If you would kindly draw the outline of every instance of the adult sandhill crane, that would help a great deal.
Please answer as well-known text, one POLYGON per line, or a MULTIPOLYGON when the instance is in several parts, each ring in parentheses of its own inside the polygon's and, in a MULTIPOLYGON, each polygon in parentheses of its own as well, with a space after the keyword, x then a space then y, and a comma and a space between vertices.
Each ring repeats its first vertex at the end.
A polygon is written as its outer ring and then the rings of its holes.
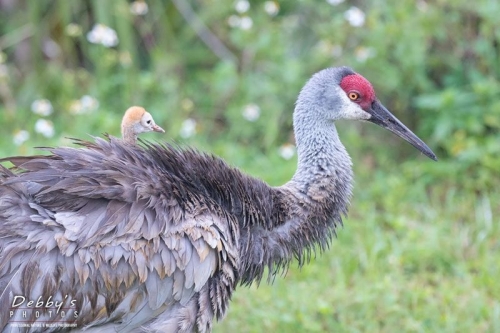
POLYGON ((121 127, 122 139, 127 142, 131 144, 136 144, 138 134, 152 131, 164 133, 165 131, 159 126, 155 122, 151 114, 141 107, 133 106, 127 109, 122 119, 121 127))
MULTIPOLYGON (((150 143, 141 148, 112 138, 106 140, 97 138, 95 142, 77 141, 83 148, 49 148, 51 155, 8 159, 18 168, 14 172, 4 169, 0 189, 0 298, 1 311, 0 326, 5 330, 17 322, 30 320, 36 323, 66 321, 88 332, 211 332, 213 318, 221 319, 227 309, 231 295, 238 283, 247 284, 261 280, 266 266, 272 274, 295 258, 301 263, 309 259, 314 246, 325 249, 345 215, 351 194, 351 160, 339 139, 334 122, 339 119, 368 120, 397 134, 432 159, 437 159, 432 151, 379 102, 370 83, 363 77, 347 67, 325 69, 313 76, 300 92, 294 112, 294 125, 298 155, 298 168, 292 179, 281 187, 272 187, 229 166, 221 159, 191 150, 150 143), (47 311, 41 311, 37 319, 33 313, 37 300, 45 304, 49 298, 62 304, 57 316, 50 317, 47 311), (24 319, 20 307, 31 310, 24 319)), ((56 313, 57 305, 48 305, 56 313)))

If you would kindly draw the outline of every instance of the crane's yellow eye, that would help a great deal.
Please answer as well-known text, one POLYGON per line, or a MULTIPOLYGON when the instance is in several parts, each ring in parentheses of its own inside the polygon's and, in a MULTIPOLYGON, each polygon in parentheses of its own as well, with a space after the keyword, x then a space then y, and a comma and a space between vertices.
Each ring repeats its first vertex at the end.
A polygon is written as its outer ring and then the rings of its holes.
POLYGON ((354 101, 358 100, 360 96, 359 93, 355 92, 349 92, 348 95, 349 99, 353 101, 354 101))

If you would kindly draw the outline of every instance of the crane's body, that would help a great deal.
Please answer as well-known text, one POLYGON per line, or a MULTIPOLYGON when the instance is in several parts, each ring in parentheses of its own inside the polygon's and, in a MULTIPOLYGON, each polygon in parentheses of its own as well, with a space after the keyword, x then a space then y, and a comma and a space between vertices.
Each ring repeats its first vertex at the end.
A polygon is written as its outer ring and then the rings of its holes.
MULTIPOLYGON (((116 139, 97 139, 93 142, 78 141, 82 148, 53 148, 48 156, 9 158, 17 170, 0 169, 0 303, 3 308, 14 308, 14 312, 0 312, 0 328, 6 330, 24 318, 13 306, 25 299, 24 307, 31 300, 51 298, 60 301, 72 317, 65 320, 89 332, 206 332, 211 330, 213 318, 222 318, 228 306, 231 295, 238 283, 246 284, 260 280, 267 266, 272 274, 295 258, 302 262, 308 259, 315 245, 325 249, 346 212, 351 193, 352 172, 350 159, 338 136, 333 121, 341 118, 370 120, 396 132, 430 157, 435 156, 417 137, 396 120, 387 125, 381 114, 386 111, 373 97, 368 106, 363 105, 365 99, 356 100, 345 77, 358 74, 347 68, 334 68, 317 73, 301 91, 294 114, 294 124, 299 158, 297 171, 289 182, 279 187, 272 187, 229 166, 221 159, 188 149, 184 150, 165 145, 145 143, 142 148, 116 139)), ((57 323, 61 318, 51 317, 45 312, 33 321, 57 323)))

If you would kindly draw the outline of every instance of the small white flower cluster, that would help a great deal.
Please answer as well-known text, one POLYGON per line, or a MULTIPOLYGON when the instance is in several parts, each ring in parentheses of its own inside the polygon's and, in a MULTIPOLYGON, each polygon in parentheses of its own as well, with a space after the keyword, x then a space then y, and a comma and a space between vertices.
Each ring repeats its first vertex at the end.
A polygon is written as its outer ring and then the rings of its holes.
MULTIPOLYGON (((50 101, 46 99, 39 99, 32 102, 31 107, 31 111, 36 114, 43 117, 48 116, 53 113, 53 107, 50 101)), ((38 119, 35 124, 35 132, 39 133, 48 138, 52 137, 54 134, 54 127, 52 122, 48 120, 44 119, 38 119)), ((29 139, 29 133, 23 130, 21 130, 14 135, 14 144, 19 145, 29 139)))
MULTIPOLYGON (((245 15, 244 16, 232 15, 228 19, 228 25, 233 28, 239 28, 243 30, 250 30, 253 25, 253 21, 250 17, 245 15)), ((250 2, 247 0, 239 0, 235 2, 234 8, 240 15, 245 13, 249 10, 250 6, 250 2)))
POLYGON ((250 6, 250 4, 248 0, 238 0, 237 2, 236 0, 234 7, 237 12, 241 14, 245 13, 249 10, 250 6))
POLYGON ((131 3, 130 7, 130 11, 133 15, 140 16, 147 14, 149 9, 147 3, 144 1, 138 0, 140 1, 135 1, 131 3))
POLYGON ((181 127, 179 134, 182 138, 186 138, 185 139, 193 136, 196 132, 196 122, 194 119, 190 118, 187 119, 182 122, 181 127))
POLYGON ((348 21, 349 24, 354 27, 360 27, 364 25, 365 21, 365 13, 360 9, 358 7, 352 6, 351 8, 347 10, 344 14, 344 18, 348 21))
POLYGON ((13 138, 13 142, 16 146, 20 146, 21 145, 28 140, 30 136, 28 131, 24 130, 20 130, 15 133, 13 138))
POLYGON ((279 12, 279 5, 277 1, 266 1, 264 4, 264 9, 266 13, 270 16, 276 16, 279 12))
POLYGON ((45 99, 40 99, 33 101, 31 105, 31 111, 36 114, 42 116, 48 116, 53 112, 53 108, 51 103, 49 100, 45 99))
POLYGON ((96 24, 91 31, 87 33, 87 40, 91 43, 96 44, 100 44, 106 47, 113 47, 118 45, 119 40, 116 31, 109 27, 103 24, 96 24))
POLYGON ((243 30, 247 30, 251 29, 253 25, 253 21, 250 17, 246 16, 240 17, 236 15, 231 15, 228 19, 228 23, 230 27, 235 28, 239 28, 243 30))
MULTIPOLYGON (((352 27, 360 27, 364 25, 365 21, 365 13, 360 9, 358 7, 352 6, 344 13, 344 17, 352 27)), ((344 2, 346 0, 326 0, 326 2, 333 6, 337 6, 344 2)))
MULTIPOLYGON (((253 22, 252 18, 245 14, 250 10, 250 2, 247 0, 237 0, 235 3, 234 8, 238 15, 231 15, 227 21, 229 26, 233 28, 238 28, 242 30, 250 30, 253 26, 253 22)), ((279 5, 277 1, 265 1, 264 6, 264 11, 270 16, 276 16, 279 12, 279 5)))
POLYGON ((279 154, 283 159, 288 160, 292 158, 295 154, 296 152, 296 148, 293 144, 287 143, 285 144, 283 144, 279 149, 279 154))
POLYGON ((52 122, 45 119, 38 119, 35 124, 35 131, 40 134, 48 138, 50 138, 54 136, 55 130, 54 132, 54 127, 52 122))
POLYGON ((73 100, 70 105, 69 109, 70 113, 77 115, 78 114, 83 114, 88 113, 97 109, 98 109, 99 105, 99 104, 98 100, 88 95, 84 95, 78 100, 73 100))
POLYGON ((242 114, 245 119, 251 122, 255 122, 260 116, 260 107, 257 105, 252 103, 247 105, 246 105, 243 110, 242 114))

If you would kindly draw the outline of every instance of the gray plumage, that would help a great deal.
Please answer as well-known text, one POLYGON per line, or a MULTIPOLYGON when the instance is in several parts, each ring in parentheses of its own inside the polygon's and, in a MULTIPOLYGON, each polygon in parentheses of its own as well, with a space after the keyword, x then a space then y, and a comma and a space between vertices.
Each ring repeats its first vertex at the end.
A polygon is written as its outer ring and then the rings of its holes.
MULTIPOLYGON (((113 138, 96 138, 94 142, 75 140, 82 148, 52 148, 48 156, 14 157, 5 159, 15 164, 14 171, 0 168, 0 308, 10 308, 16 295, 36 300, 40 297, 64 300, 70 311, 78 311, 78 316, 69 320, 88 332, 210 332, 213 318, 221 319, 224 315, 236 285, 261 281, 266 266, 272 275, 284 268, 295 258, 302 264, 309 259, 316 246, 324 251, 346 213, 351 191, 351 161, 337 134, 333 121, 342 118, 371 120, 369 111, 354 106, 340 86, 346 76, 356 75, 351 69, 343 67, 324 70, 315 75, 301 91, 294 114, 294 122, 299 160, 297 171, 292 180, 280 187, 272 187, 229 166, 219 158, 192 150, 145 142, 139 147, 113 138)), ((8 332, 15 320, 22 320, 21 313, 16 310, 11 318, 8 311, 0 311, 0 328, 8 332)), ((35 322, 60 320, 43 313, 35 322)), ((68 330, 63 328, 49 328, 42 331, 68 330)))

